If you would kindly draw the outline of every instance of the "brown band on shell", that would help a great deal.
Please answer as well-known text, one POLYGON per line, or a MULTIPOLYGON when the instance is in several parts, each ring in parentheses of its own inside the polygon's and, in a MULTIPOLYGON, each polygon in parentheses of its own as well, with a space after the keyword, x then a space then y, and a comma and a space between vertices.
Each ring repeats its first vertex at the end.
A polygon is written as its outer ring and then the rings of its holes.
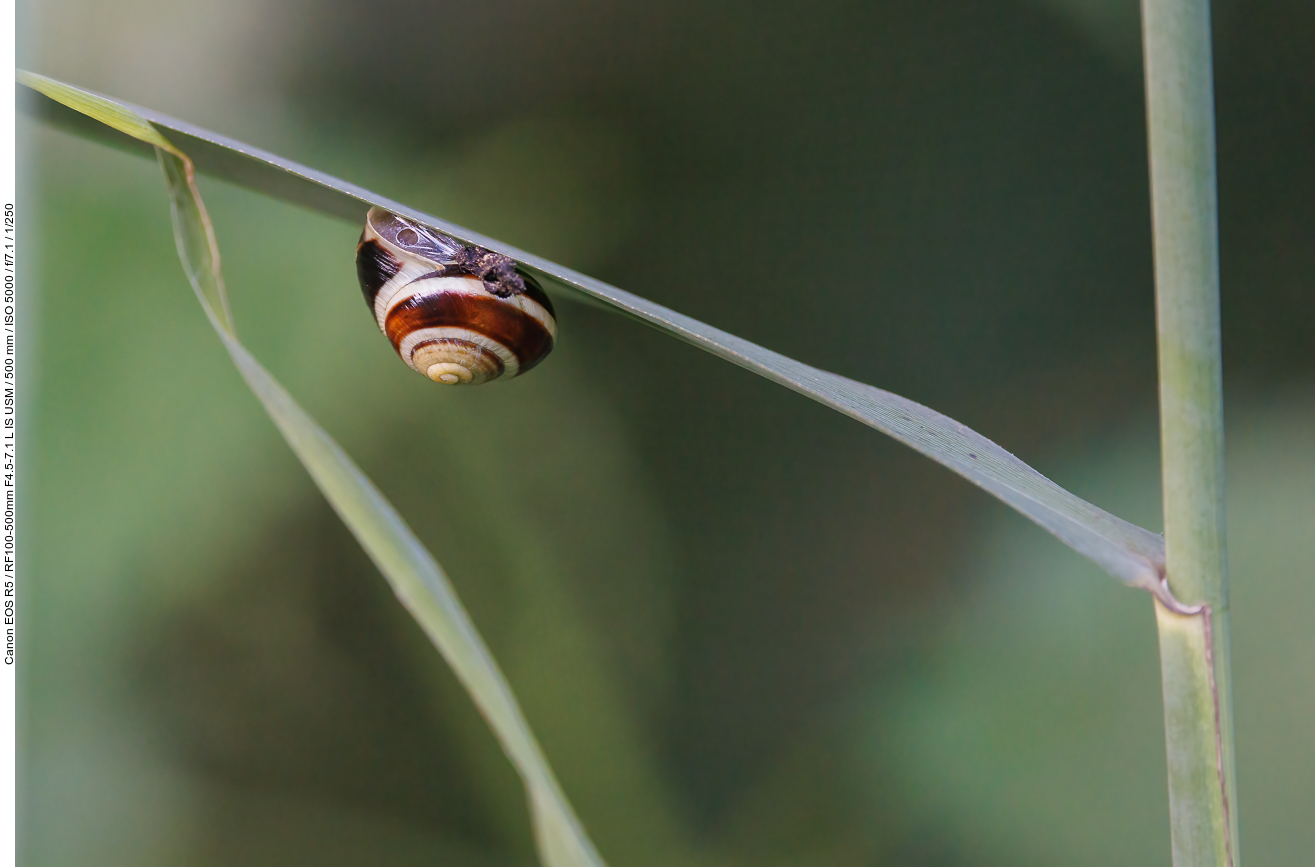
POLYGON ((362 240, 358 246, 356 260, 358 279, 367 304, 373 310, 376 297, 380 289, 402 269, 403 263, 382 246, 377 240, 362 240))
POLYGON ((406 336, 420 329, 450 327, 468 329, 502 345, 514 354, 519 362, 519 374, 529 370, 545 358, 553 347, 553 337, 543 325, 512 302, 486 294, 471 294, 455 292, 439 292, 412 296, 389 311, 385 321, 385 333, 398 351, 406 336))

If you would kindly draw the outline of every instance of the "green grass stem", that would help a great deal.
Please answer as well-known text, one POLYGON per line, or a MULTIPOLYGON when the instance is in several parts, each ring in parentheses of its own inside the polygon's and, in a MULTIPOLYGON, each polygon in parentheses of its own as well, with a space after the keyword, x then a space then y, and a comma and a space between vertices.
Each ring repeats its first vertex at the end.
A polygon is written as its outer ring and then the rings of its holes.
POLYGON ((1176 867, 1236 867, 1238 839, 1232 716, 1224 520, 1222 379, 1210 12, 1207 0, 1142 0, 1155 258, 1167 581, 1172 594, 1185 605, 1177 614, 1156 601, 1162 659, 1173 856, 1176 867))

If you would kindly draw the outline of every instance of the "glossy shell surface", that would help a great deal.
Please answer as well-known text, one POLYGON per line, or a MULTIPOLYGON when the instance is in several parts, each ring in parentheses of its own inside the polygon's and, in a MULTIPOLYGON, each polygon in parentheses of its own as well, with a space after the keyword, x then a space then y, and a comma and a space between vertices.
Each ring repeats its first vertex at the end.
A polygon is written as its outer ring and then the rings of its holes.
POLYGON ((441 384, 476 385, 502 377, 512 377, 530 370, 548 355, 556 341, 557 329, 553 307, 541 287, 509 258, 478 246, 466 245, 422 225, 379 208, 371 208, 357 250, 357 270, 362 292, 381 330, 407 365, 441 384))

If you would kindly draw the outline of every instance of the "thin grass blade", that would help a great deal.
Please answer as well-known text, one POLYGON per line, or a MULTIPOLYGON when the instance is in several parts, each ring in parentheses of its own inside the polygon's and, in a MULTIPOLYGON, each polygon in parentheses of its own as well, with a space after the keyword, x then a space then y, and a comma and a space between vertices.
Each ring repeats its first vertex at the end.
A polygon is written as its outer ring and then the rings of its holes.
POLYGON ((565 797, 510 688, 440 566, 380 492, 330 436, 301 407, 238 341, 230 315, 213 228, 194 181, 194 171, 188 156, 148 122, 125 106, 29 73, 20 73, 20 81, 52 98, 153 147, 166 177, 178 252, 188 278, 206 314, 243 377, 330 504, 392 586, 396 595, 433 641, 466 688, 524 781, 541 858, 546 867, 602 867, 602 862, 565 797))
POLYGON ((1060 487, 993 442, 940 413, 902 397, 799 362, 577 272, 302 165, 146 109, 120 104, 186 142, 189 152, 201 154, 200 168, 230 181, 358 223, 370 206, 377 205, 424 223, 464 241, 497 250, 551 278, 578 297, 631 317, 796 391, 894 437, 982 487, 1127 584, 1163 594, 1164 551, 1162 537, 1115 517, 1060 487))
MULTIPOLYGON (((992 441, 936 411, 899 396, 799 362, 560 265, 374 193, 350 183, 251 146, 145 108, 119 102, 121 108, 148 120, 186 148, 202 171, 276 197, 361 224, 369 207, 379 206, 418 221, 461 240, 500 252, 554 281, 564 291, 580 300, 626 315, 811 398, 903 442, 996 496, 1128 585, 1145 588, 1173 603, 1163 582, 1164 548, 1162 537, 1096 507, 1054 483, 992 441)), ((77 121, 39 103, 32 108, 52 123, 75 126, 77 121)))

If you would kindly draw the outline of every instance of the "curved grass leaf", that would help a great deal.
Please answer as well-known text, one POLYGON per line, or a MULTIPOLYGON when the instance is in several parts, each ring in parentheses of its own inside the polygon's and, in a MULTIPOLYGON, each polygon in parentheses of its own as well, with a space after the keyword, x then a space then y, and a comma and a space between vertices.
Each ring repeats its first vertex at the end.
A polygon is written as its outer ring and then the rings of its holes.
POLYGON ((602 862, 567 801, 510 688, 443 571, 382 494, 329 435, 292 398, 238 340, 228 306, 212 224, 195 185, 193 165, 189 157, 148 122, 126 106, 30 73, 19 72, 20 82, 81 113, 153 147, 166 177, 177 249, 185 271, 206 314, 243 377, 330 504, 392 586, 394 592, 440 650, 473 699, 525 784, 541 860, 548 867, 601 867, 602 862))
MULTIPOLYGON (((1165 556, 1162 537, 1096 507, 1054 483, 992 441, 936 411, 889 392, 804 364, 560 265, 378 195, 350 183, 251 146, 156 112, 126 103, 115 103, 117 109, 140 116, 184 146, 201 171, 305 207, 362 224, 367 208, 377 205, 421 222, 461 240, 495 250, 548 277, 575 298, 626 315, 833 408, 908 445, 991 493, 1127 584, 1152 591, 1172 608, 1178 607, 1163 580, 1165 556)), ((93 131, 51 105, 40 103, 30 107, 51 122, 105 138, 105 126, 93 131)))

